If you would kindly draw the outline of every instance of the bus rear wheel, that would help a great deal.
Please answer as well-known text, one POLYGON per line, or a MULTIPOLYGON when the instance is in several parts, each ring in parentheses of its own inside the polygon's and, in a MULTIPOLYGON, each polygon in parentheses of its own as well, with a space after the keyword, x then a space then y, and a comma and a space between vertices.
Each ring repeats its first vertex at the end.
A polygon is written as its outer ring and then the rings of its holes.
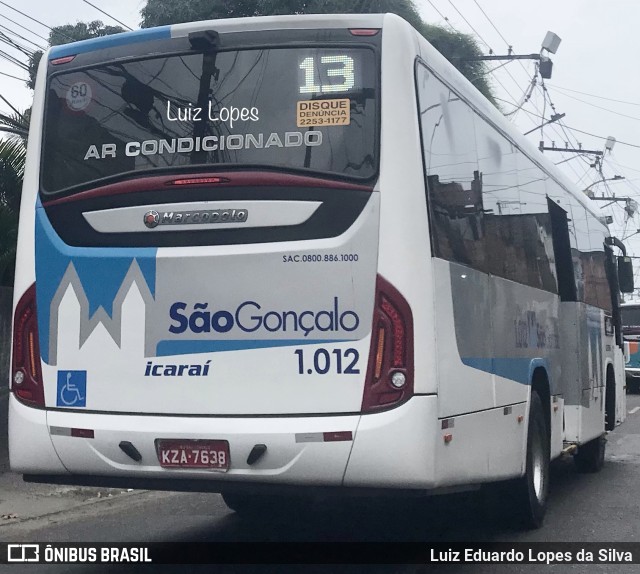
POLYGON ((599 472, 604 466, 606 442, 605 435, 600 436, 580 446, 578 451, 574 457, 574 461, 577 467, 580 472, 588 472, 592 473, 599 472))
POLYGON ((522 525, 529 530, 541 527, 545 516, 549 482, 549 464, 550 456, 549 433, 541 399, 536 391, 532 390, 527 439, 526 468, 524 476, 516 481, 513 486, 514 490, 515 510, 522 525))

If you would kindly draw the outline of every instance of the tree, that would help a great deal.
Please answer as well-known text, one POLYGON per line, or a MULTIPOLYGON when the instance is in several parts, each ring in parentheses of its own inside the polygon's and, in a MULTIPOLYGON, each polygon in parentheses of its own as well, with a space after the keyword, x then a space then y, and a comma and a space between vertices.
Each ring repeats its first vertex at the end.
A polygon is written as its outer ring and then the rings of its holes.
POLYGON ((383 13, 390 12, 399 15, 410 23, 439 51, 455 66, 491 101, 496 105, 490 86, 487 81, 484 62, 468 60, 481 55, 481 51, 471 36, 447 30, 443 27, 427 24, 421 18, 412 0, 309 0, 305 1, 293 0, 184 0, 177 2, 170 0, 149 0, 141 12, 143 28, 201 20, 251 16, 275 15, 280 14, 383 13))
MULTIPOLYGON (((26 154, 26 146, 31 110, 21 113, 0 95, 1 99, 13 109, 13 114, 0 114, 0 132, 9 133, 9 137, 0 141, 0 285, 13 285, 19 209, 26 154)), ((108 26, 97 20, 89 23, 80 22, 73 25, 66 25, 53 28, 49 37, 49 45, 59 45, 74 41, 99 37, 124 31, 120 26, 108 26)), ((43 53, 39 50, 31 56, 29 63, 29 79, 26 85, 33 90, 38 65, 43 53)))
MULTIPOLYGON (((86 23, 84 22, 59 26, 52 28, 49 37, 49 45, 53 46, 66 44, 72 42, 100 37, 117 33, 124 32, 123 28, 119 26, 109 26, 98 20, 86 23)), ((26 84, 30 89, 34 89, 36 76, 38 65, 43 55, 43 51, 37 51, 30 57, 29 64, 29 79, 26 84)))
POLYGON ((193 21, 224 18, 289 14, 373 13, 394 12, 416 26, 422 22, 412 0, 309 0, 305 1, 293 0, 187 0, 177 3, 166 0, 148 0, 147 4, 141 11, 142 19, 141 26, 144 28, 193 21))
POLYGON ((18 137, 11 137, 0 142, 0 285, 12 285, 15 262, 16 246, 20 197, 25 163, 26 151, 23 141, 18 137))

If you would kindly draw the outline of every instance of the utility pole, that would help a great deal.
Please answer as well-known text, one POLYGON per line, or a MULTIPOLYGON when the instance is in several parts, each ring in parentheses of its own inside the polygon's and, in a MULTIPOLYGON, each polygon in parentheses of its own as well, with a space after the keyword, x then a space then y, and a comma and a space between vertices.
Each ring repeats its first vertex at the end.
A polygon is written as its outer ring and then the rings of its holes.
POLYGON ((540 76, 544 79, 550 79, 552 71, 553 63, 549 58, 542 53, 545 51, 555 54, 559 46, 561 40, 555 33, 548 31, 543 41, 540 53, 536 54, 518 55, 513 54, 510 46, 508 55, 494 55, 465 58, 466 61, 481 61, 504 60, 520 60, 527 59, 539 61, 539 70, 540 76))
POLYGON ((551 151, 568 152, 602 156, 605 152, 598 150, 587 150, 582 148, 581 146, 577 149, 568 147, 566 143, 564 148, 560 148, 555 146, 555 142, 552 142, 552 147, 544 146, 544 141, 540 141, 538 149, 542 152, 547 151, 551 151))

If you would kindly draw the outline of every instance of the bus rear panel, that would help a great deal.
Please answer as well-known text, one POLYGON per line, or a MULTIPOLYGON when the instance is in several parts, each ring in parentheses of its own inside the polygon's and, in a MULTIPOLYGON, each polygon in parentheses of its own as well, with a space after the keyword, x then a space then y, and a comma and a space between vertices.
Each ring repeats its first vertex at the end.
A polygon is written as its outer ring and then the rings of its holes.
POLYGON ((13 470, 29 474, 119 477, 170 480, 246 481, 330 485, 393 485, 401 471, 406 484, 425 484, 426 453, 408 460, 390 447, 377 452, 383 438, 412 433, 436 417, 430 400, 413 401, 413 320, 410 306, 394 285, 378 273, 380 86, 381 27, 245 31, 210 23, 153 30, 53 48, 40 72, 34 121, 40 153, 30 153, 29 162, 25 202, 33 201, 21 225, 12 371, 11 460, 13 470), (379 413, 362 424, 363 413, 379 413))

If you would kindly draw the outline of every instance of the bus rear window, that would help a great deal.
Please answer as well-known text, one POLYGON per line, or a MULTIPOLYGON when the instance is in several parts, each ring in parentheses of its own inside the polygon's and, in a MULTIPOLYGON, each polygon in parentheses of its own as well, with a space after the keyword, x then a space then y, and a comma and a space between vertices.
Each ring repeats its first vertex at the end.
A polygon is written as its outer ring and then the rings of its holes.
POLYGON ((41 188, 44 194, 56 194, 72 188, 85 189, 100 180, 162 168, 178 170, 195 166, 260 167, 305 170, 361 180, 373 177, 377 169, 377 65, 374 51, 366 48, 303 48, 256 49, 175 55, 111 63, 52 75, 49 83, 46 105, 41 188))
POLYGON ((622 307, 621 310, 622 319, 622 323, 623 327, 635 327, 640 328, 640 307, 622 307))

